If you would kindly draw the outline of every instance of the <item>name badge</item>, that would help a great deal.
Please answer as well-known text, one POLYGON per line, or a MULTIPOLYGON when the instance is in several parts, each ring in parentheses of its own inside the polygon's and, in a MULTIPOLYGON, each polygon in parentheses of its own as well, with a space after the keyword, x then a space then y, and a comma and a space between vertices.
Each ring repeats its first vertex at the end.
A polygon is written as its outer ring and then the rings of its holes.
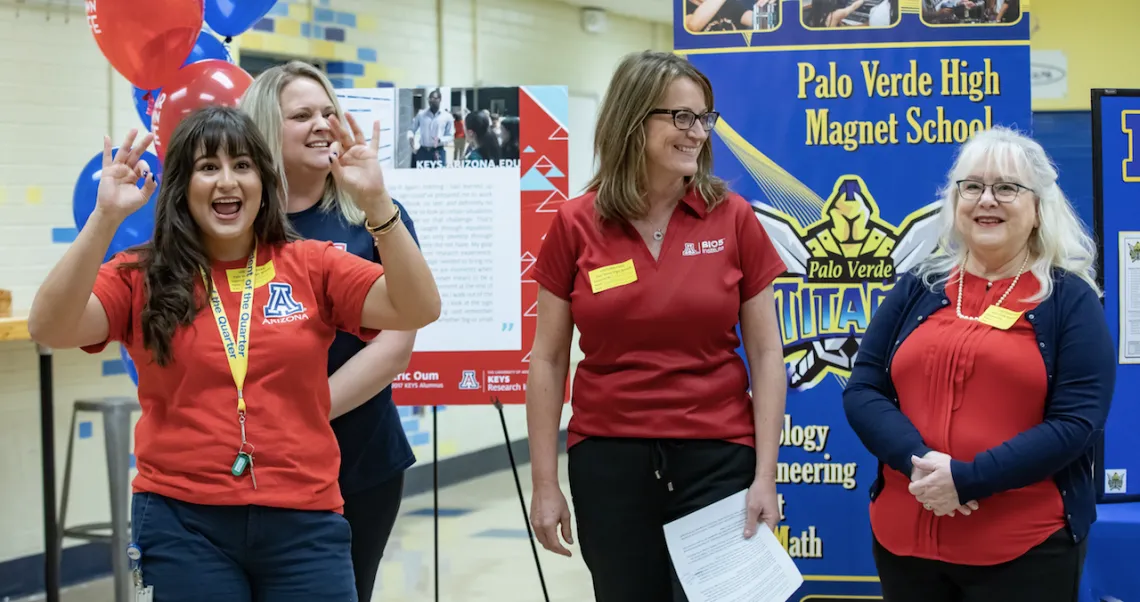
POLYGON ((592 292, 596 294, 606 290, 626 285, 637 281, 637 276, 632 258, 624 262, 594 269, 587 273, 591 284, 592 292))
POLYGON ((1023 312, 1017 312, 991 304, 979 318, 980 323, 1002 330, 1007 330, 1014 325, 1023 312))
MULTIPOLYGON (((272 260, 270 260, 255 269, 254 288, 260 288, 264 286, 275 277, 275 269, 272 260)), ((246 271, 244 267, 239 269, 230 269, 226 271, 226 274, 229 286, 231 292, 238 293, 243 291, 246 271)))

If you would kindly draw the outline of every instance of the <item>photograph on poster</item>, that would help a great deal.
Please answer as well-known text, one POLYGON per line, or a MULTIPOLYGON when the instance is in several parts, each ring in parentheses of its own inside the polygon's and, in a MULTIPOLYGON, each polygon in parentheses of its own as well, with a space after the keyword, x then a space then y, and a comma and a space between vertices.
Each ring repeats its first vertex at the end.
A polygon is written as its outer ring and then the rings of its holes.
POLYGON ((867 28, 880 28, 893 27, 899 23, 900 15, 899 0, 803 0, 801 7, 801 22, 805 28, 814 30, 856 27, 867 28))
POLYGON ((1012 25, 1020 21, 1021 13, 1020 0, 922 0, 921 19, 928 25, 1012 25))
POLYGON ((442 304, 440 319, 417 332, 412 361, 407 371, 393 382, 401 405, 430 405, 446 393, 451 404, 487 403, 491 392, 505 403, 523 403, 527 360, 535 316, 536 285, 526 273, 533 266, 544 234, 561 203, 567 199, 569 170, 568 91, 559 86, 465 88, 433 87, 337 90, 338 97, 362 123, 378 120, 382 123, 380 147, 386 187, 413 225, 419 244, 439 287, 442 304))
POLYGON ((1120 345, 1118 363, 1123 364, 1140 364, 1140 231, 1120 231, 1119 236, 1119 341, 1120 345))
POLYGON ((775 30, 780 26, 783 0, 684 0, 684 28, 691 33, 736 33, 748 31, 766 32, 775 30))
POLYGON ((519 87, 486 87, 482 88, 410 88, 397 90, 397 106, 399 129, 397 137, 404 146, 397 158, 397 167, 428 168, 455 167, 517 167, 519 158, 519 87))

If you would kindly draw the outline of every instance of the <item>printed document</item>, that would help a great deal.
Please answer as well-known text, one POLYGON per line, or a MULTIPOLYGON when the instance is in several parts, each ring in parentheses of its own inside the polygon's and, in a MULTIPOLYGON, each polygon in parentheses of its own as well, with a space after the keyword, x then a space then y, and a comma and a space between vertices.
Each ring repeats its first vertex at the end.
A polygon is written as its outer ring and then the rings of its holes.
POLYGON ((1120 231, 1119 236, 1119 304, 1117 309, 1119 314, 1119 364, 1140 364, 1140 232, 1128 231, 1120 231))
POLYGON ((690 602, 786 602, 803 583, 803 577, 772 531, 763 522, 757 525, 756 534, 746 540, 743 535, 746 512, 746 490, 733 495, 665 525, 666 541, 674 566, 690 602))

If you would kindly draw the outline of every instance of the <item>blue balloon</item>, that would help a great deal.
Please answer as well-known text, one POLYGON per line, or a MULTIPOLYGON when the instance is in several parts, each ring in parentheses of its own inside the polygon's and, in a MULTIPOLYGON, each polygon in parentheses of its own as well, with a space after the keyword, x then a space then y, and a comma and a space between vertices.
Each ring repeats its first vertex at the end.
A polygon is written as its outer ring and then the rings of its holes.
POLYGON ((120 344, 120 350, 121 358, 127 372, 137 388, 139 382, 137 369, 125 346, 125 345, 120 344))
POLYGON ((236 36, 246 31, 263 18, 276 3, 276 0, 205 0, 204 21, 216 33, 225 37, 231 37, 236 36))
MULTIPOLYGON (((143 152, 141 159, 147 162, 151 172, 156 176, 159 185, 145 205, 126 218, 114 235, 112 242, 104 258, 104 263, 118 252, 149 241, 153 237, 155 205, 161 184, 162 166, 157 157, 149 152, 143 152)), ((73 192, 73 214, 77 229, 82 230, 95 208, 102 167, 102 152, 98 152, 85 166, 80 174, 73 192)), ((112 149, 112 156, 116 155, 120 148, 116 147, 112 149)), ((142 186, 144 182, 141 178, 137 185, 142 186)))
MULTIPOLYGON (((182 66, 186 66, 203 60, 214 59, 234 63, 233 58, 222 41, 208 32, 202 31, 199 35, 198 39, 189 56, 182 66)), ((152 119, 149 112, 161 93, 162 89, 146 90, 133 86, 133 98, 138 115, 147 131, 152 130, 152 119)))

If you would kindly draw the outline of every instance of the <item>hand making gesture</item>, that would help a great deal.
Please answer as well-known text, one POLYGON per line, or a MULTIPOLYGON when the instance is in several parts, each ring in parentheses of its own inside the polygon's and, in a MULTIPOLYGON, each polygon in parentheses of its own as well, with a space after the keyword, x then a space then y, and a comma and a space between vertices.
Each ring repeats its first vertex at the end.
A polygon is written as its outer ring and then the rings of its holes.
POLYGON ((335 153, 330 157, 332 176, 375 226, 384 222, 393 214, 394 206, 385 186, 383 175, 379 162, 378 153, 380 134, 380 121, 374 121, 371 142, 369 143, 351 114, 346 113, 346 118, 351 129, 351 133, 334 114, 330 119, 330 127, 340 147, 340 153, 335 153))
POLYGON ((140 161, 141 154, 149 147, 154 138, 153 134, 147 133, 137 145, 132 146, 138 131, 132 128, 123 144, 113 158, 110 138, 105 136, 100 182, 97 193, 96 209, 105 213, 116 220, 122 220, 144 206, 157 187, 155 176, 145 161, 140 161), (139 188, 138 183, 139 178, 146 178, 143 186, 139 188))

